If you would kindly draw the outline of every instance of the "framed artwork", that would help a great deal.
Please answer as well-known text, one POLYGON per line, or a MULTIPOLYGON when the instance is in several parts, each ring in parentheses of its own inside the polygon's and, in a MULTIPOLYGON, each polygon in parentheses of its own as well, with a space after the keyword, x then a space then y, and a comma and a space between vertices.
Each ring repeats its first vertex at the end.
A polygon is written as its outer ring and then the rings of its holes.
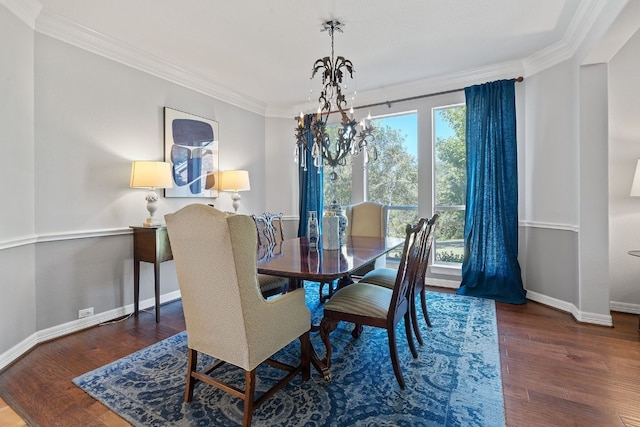
POLYGON ((165 107, 164 114, 165 161, 171 164, 173 188, 165 188, 165 197, 195 197, 214 198, 218 197, 219 159, 218 137, 219 127, 218 122, 165 107))

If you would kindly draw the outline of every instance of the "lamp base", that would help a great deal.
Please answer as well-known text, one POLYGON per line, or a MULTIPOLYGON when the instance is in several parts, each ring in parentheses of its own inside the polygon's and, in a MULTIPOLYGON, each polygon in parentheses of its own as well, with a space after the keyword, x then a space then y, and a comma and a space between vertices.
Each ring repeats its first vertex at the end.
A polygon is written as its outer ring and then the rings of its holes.
POLYGON ((234 213, 238 214, 237 213, 238 209, 240 205, 241 196, 240 195, 238 192, 234 192, 231 197, 232 197, 232 205, 234 209, 234 213))
POLYGON ((159 198, 154 188, 151 188, 148 193, 146 197, 147 205, 147 209, 149 213, 149 217, 145 221, 143 224, 143 227, 157 227, 163 224, 157 219, 156 219, 154 215, 157 210, 157 202, 159 198))

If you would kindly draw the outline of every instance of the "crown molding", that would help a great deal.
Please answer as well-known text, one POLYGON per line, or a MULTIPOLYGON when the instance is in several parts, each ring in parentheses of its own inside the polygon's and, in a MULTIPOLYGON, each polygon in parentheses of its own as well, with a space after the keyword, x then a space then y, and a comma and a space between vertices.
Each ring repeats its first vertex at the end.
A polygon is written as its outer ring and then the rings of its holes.
POLYGON ((12 13, 32 29, 35 29, 35 22, 42 9, 42 5, 36 0, 0 0, 0 4, 4 6, 12 13))
MULTIPOLYGON (((155 76, 266 117, 292 117, 309 108, 307 103, 290 106, 269 106, 262 102, 217 83, 209 78, 198 74, 120 41, 64 18, 45 9, 35 0, 0 0, 8 9, 38 32, 49 36, 155 76)), ((402 84, 383 87, 360 93, 358 97, 358 104, 362 105, 380 102, 385 99, 400 99, 417 95, 457 89, 476 84, 503 78, 512 78, 521 75, 527 77, 566 60, 575 55, 606 6, 607 0, 583 0, 579 4, 575 14, 562 40, 521 60, 517 60, 462 72, 438 76, 402 84)))
POLYGON ((121 41, 76 23, 44 9, 38 16, 35 25, 35 31, 121 63, 144 72, 223 101, 230 104, 261 115, 265 114, 266 105, 259 101, 220 85, 207 78, 185 69, 121 41))
POLYGON ((577 10, 569 26, 562 39, 558 42, 524 59, 523 64, 525 71, 525 76, 533 75, 537 73, 569 59, 575 55, 599 16, 603 10, 606 4, 606 0, 586 0, 580 2, 577 10))

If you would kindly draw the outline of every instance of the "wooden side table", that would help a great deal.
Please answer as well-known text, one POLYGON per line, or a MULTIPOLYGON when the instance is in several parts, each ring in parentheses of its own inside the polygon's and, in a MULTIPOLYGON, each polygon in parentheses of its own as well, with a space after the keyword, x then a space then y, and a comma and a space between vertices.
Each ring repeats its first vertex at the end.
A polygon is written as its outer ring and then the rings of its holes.
MULTIPOLYGON (((628 254, 632 256, 640 257, 640 250, 630 250, 632 251, 628 251, 628 254)), ((639 324, 638 328, 640 331, 640 317, 639 320, 639 324)))
POLYGON ((140 262, 154 263, 155 312, 155 318, 157 323, 159 323, 160 315, 160 263, 173 259, 172 253, 168 237, 166 226, 151 227, 133 226, 129 227, 133 229, 134 275, 134 313, 137 317, 139 310, 140 280, 140 262))

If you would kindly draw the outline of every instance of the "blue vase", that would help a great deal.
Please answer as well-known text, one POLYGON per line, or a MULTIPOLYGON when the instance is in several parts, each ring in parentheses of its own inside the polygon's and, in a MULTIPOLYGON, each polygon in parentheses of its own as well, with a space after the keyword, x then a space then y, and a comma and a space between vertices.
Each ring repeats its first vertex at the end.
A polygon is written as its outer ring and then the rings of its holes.
POLYGON ((346 230, 348 223, 348 219, 345 214, 341 206, 334 200, 330 206, 328 210, 333 212, 335 216, 339 218, 339 239, 340 245, 345 244, 346 230))
POLYGON ((309 248, 317 248, 318 244, 319 234, 318 226, 317 211, 309 211, 309 215, 307 227, 307 235, 309 243, 309 248))

